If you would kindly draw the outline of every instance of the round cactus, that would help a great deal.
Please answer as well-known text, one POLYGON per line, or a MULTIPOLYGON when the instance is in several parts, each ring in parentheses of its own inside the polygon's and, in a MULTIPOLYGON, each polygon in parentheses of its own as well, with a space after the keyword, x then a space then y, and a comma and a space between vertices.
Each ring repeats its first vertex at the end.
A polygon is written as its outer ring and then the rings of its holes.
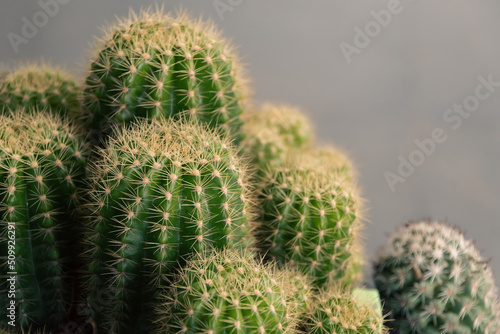
POLYGON ((128 129, 118 129, 110 139, 107 146, 99 151, 99 158, 91 170, 92 187, 90 209, 92 213, 88 237, 90 261, 89 272, 90 305, 98 304, 92 300, 105 288, 113 294, 112 302, 95 315, 99 326, 114 333, 139 333, 147 330, 158 289, 165 284, 165 280, 185 257, 194 252, 201 252, 213 247, 217 249, 251 246, 251 196, 247 182, 246 165, 240 160, 229 139, 201 124, 168 120, 159 120, 151 123, 142 119, 128 129))
POLYGON ((2 219, 0 230, 0 255, 2 259, 2 273, 3 277, 0 283, 0 299, 2 306, 1 324, 5 325, 12 319, 8 317, 15 310, 16 325, 26 327, 45 324, 50 327, 58 324, 68 313, 74 282, 75 258, 78 253, 76 246, 79 234, 77 216, 80 208, 79 197, 83 188, 86 160, 88 153, 87 145, 80 139, 78 129, 55 116, 18 109, 15 113, 0 115, 0 189, 1 199, 0 212, 2 219), (15 287, 15 309, 7 309, 12 298, 7 295, 15 287))
POLYGON ((313 136, 312 127, 307 117, 297 108, 284 105, 279 105, 265 104, 262 108, 249 112, 245 120, 244 131, 247 135, 242 145, 244 152, 252 161, 258 167, 259 171, 265 169, 266 166, 277 166, 281 165, 289 151, 300 151, 310 146, 313 136))
POLYGON ((399 333, 500 333, 500 308, 498 304, 498 293, 491 270, 471 241, 467 240, 459 230, 442 223, 426 221, 415 223, 408 223, 395 232, 381 251, 375 266, 374 280, 388 310, 394 319, 388 323, 399 333))
POLYGON ((234 252, 224 251, 220 253, 214 253, 195 258, 182 270, 177 281, 173 285, 170 291, 165 295, 167 302, 163 304, 159 310, 159 320, 161 327, 158 333, 184 333, 188 334, 203 333, 261 333, 293 333, 297 321, 291 294, 294 290, 286 278, 288 275, 278 274, 268 266, 255 262, 252 252, 234 252))
POLYGON ((0 80, 0 111, 6 112, 20 108, 46 110, 64 116, 68 116, 72 118, 77 118, 82 117, 79 100, 81 92, 72 77, 67 73, 58 68, 47 65, 38 65, 32 64, 30 65, 21 66, 12 72, 6 73, 0 80))
POLYGON ((105 132, 111 123, 128 124, 136 117, 155 119, 182 115, 196 119, 213 127, 219 127, 239 139, 243 138, 239 130, 242 125, 240 116, 244 108, 244 101, 247 89, 242 69, 232 47, 221 36, 213 24, 191 19, 184 13, 176 17, 160 12, 142 12, 138 15, 134 14, 108 29, 109 33, 101 40, 97 57, 92 63, 86 83, 84 94, 85 105, 92 115, 92 126, 105 132))
POLYGON ((355 187, 339 173, 319 164, 321 160, 316 156, 302 155, 296 159, 290 159, 278 168, 270 168, 265 176, 261 178, 258 184, 262 209, 261 222, 257 234, 261 250, 280 263, 291 263, 313 277, 316 287, 329 283, 354 279, 356 275, 355 270, 359 270, 358 257, 353 256, 354 250, 358 247, 360 222, 359 200, 355 187))
POLYGON ((311 306, 308 314, 302 324, 306 333, 315 334, 329 334, 333 333, 340 334, 385 334, 387 331, 383 324, 384 318, 380 312, 380 300, 363 300, 356 295, 365 292, 347 293, 337 288, 332 288, 327 291, 323 291, 311 302, 311 306))

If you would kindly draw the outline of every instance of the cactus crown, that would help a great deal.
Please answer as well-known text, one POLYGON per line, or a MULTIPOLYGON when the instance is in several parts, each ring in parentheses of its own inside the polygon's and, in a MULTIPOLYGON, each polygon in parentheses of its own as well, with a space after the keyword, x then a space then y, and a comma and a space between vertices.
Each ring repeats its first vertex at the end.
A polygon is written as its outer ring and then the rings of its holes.
MULTIPOLYGON (((6 259, 2 265, 6 272, 17 272, 16 291, 16 306, 17 320, 21 327, 27 327, 35 323, 53 325, 65 318, 71 294, 70 269, 74 264, 75 236, 78 232, 76 218, 86 161, 88 154, 88 147, 78 136, 79 130, 59 117, 43 112, 27 111, 20 109, 8 114, 0 115, 0 185, 1 201, 0 212, 3 223, 0 229, 3 241, 0 250, 2 258, 7 259, 9 252, 7 238, 12 232, 11 227, 15 226, 15 250, 16 260, 14 265, 8 265, 6 259)), ((1 283, 1 291, 7 291, 7 281, 1 283)), ((0 299, 4 304, 7 292, 0 299)))
POLYGON ((155 12, 147 10, 136 14, 132 12, 129 17, 108 28, 104 38, 99 42, 99 54, 92 64, 85 91, 85 104, 93 115, 94 126, 103 126, 98 123, 129 123, 135 117, 162 118, 181 115, 194 118, 215 127, 220 127, 238 138, 242 122, 239 116, 242 112, 247 90, 243 72, 233 48, 221 35, 212 23, 192 19, 184 12, 175 17, 160 10, 155 12))
POLYGON ((498 304, 498 290, 495 284, 491 270, 471 241, 466 239, 460 231, 445 224, 429 221, 423 221, 415 223, 408 223, 391 236, 386 245, 381 251, 375 267, 374 279, 382 297, 395 320, 389 323, 402 333, 494 333, 500 329, 500 308, 498 304))
POLYGON ((176 265, 182 264, 184 258, 194 252, 203 252, 213 247, 217 249, 251 246, 252 199, 247 178, 246 166, 238 156, 230 141, 202 124, 162 119, 152 122, 138 121, 128 129, 117 129, 106 147, 99 151, 100 158, 91 169, 92 186, 90 208, 92 213, 88 236, 90 263, 89 285, 91 297, 105 287, 114 293, 114 301, 102 322, 108 330, 119 332, 139 331, 141 317, 149 318, 148 310, 154 306, 158 288, 163 287, 176 265), (109 282, 102 279, 109 276, 116 278, 109 282))
POLYGON ((358 260, 353 261, 352 250, 359 238, 360 222, 359 199, 356 188, 339 173, 319 164, 320 160, 309 157, 305 159, 291 158, 280 168, 270 168, 259 184, 260 194, 263 210, 261 226, 258 231, 261 249, 280 262, 296 264, 315 278, 315 282, 317 286, 345 279, 351 280, 356 276, 354 265, 359 269, 358 260))
POLYGON ((297 320, 291 294, 293 290, 290 282, 285 279, 288 275, 274 271, 270 264, 266 265, 255 261, 251 252, 235 252, 226 250, 220 253, 213 253, 193 258, 181 272, 178 278, 166 296, 168 301, 159 308, 159 321, 162 326, 161 333, 169 332, 200 333, 228 333, 232 332, 253 333, 293 333, 297 320))
POLYGON ((387 333, 386 329, 383 325, 384 317, 380 314, 378 309, 369 301, 363 301, 358 298, 347 289, 336 287, 332 287, 325 291, 321 291, 311 302, 311 306, 303 324, 307 333, 314 334, 328 334, 332 333, 343 334, 357 333, 370 334, 378 334, 387 333))
POLYGON ((59 68, 44 64, 39 65, 35 64, 27 64, 19 67, 15 70, 4 75, 0 81, 0 109, 7 110, 7 109, 14 110, 20 107, 24 107, 27 109, 44 109, 64 116, 67 115, 74 118, 81 117, 80 102, 79 100, 81 92, 74 80, 69 74, 59 68))

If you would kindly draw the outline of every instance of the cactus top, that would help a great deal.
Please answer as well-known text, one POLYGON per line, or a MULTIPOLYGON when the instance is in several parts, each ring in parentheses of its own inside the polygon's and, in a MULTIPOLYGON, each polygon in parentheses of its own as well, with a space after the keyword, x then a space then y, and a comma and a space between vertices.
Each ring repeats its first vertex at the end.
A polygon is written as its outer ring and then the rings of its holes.
POLYGON ((498 292, 491 270, 471 241, 466 239, 460 231, 445 224, 431 221, 422 221, 415 223, 408 223, 397 230, 389 239, 386 245, 381 251, 375 267, 374 280, 395 321, 388 322, 402 333, 498 333, 500 329, 500 308, 498 302, 498 292))
POLYGON ((0 80, 0 110, 14 110, 20 107, 31 109, 35 108, 44 109, 64 116, 67 115, 73 118, 82 116, 80 106, 80 96, 81 92, 73 79, 69 74, 58 68, 47 65, 38 65, 32 64, 19 67, 12 72, 6 73, 0 80))
POLYGON ((270 264, 265 265, 255 261, 254 256, 251 252, 222 251, 192 259, 181 272, 178 279, 173 285, 167 296, 170 301, 159 307, 159 321, 164 329, 158 333, 178 332, 191 334, 200 333, 216 333, 220 334, 229 333, 293 333, 297 320, 296 311, 292 293, 297 292, 292 282, 286 279, 290 277, 286 273, 274 271, 270 264))
POLYGON ((106 33, 99 43, 99 54, 92 63, 85 90, 85 104, 93 116, 92 122, 94 127, 104 128, 111 123, 130 123, 135 117, 158 118, 165 118, 182 114, 209 124, 213 127, 221 127, 232 134, 237 135, 242 124, 240 117, 247 92, 243 71, 232 46, 222 38, 219 32, 212 23, 190 19, 187 14, 182 13, 175 17, 162 11, 154 12, 145 11, 138 14, 131 13, 129 17, 108 28, 106 33))

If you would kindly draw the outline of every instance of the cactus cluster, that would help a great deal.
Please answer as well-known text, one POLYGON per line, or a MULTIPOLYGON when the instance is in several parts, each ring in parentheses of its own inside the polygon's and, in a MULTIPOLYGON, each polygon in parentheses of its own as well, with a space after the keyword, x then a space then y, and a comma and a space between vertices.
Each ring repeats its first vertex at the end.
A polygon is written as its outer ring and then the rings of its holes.
POLYGON ((84 93, 85 104, 92 116, 92 126, 103 131, 107 130, 110 124, 129 124, 137 117, 156 119, 183 115, 222 129, 238 139, 244 138, 239 129, 243 123, 240 116, 244 108, 244 101, 247 95, 244 71, 232 46, 223 39, 215 27, 210 23, 199 20, 191 20, 186 13, 175 16, 161 12, 142 11, 139 15, 134 14, 108 29, 108 33, 100 40, 98 47, 98 55, 92 62, 84 93))
POLYGON ((6 112, 20 108, 46 110, 53 113, 74 118, 78 118, 82 117, 80 105, 80 99, 81 91, 73 79, 69 74, 58 68, 46 64, 42 65, 31 64, 18 67, 13 71, 7 73, 0 78, 0 111, 6 112))
POLYGON ((235 151, 230 141, 204 125, 168 120, 159 120, 155 122, 139 121, 128 129, 117 129, 105 148, 99 150, 98 157, 91 167, 90 175, 92 186, 90 206, 91 218, 88 225, 90 298, 94 298, 101 289, 109 289, 114 295, 113 302, 104 313, 95 315, 103 320, 98 322, 112 332, 138 332, 144 318, 150 318, 158 288, 166 284, 166 280, 183 258, 194 252, 202 252, 214 248, 251 247, 252 196, 247 183, 247 168, 235 151))
POLYGON ((38 324, 55 325, 66 317, 74 287, 72 277, 75 259, 78 253, 75 248, 79 235, 77 217, 79 213, 80 204, 79 200, 83 185, 88 148, 80 137, 78 129, 57 117, 47 113, 19 109, 0 116, 0 188, 1 200, 0 211, 2 223, 0 227, 0 254, 2 261, 2 277, 1 284, 1 323, 6 326, 12 311, 3 306, 9 304, 7 291, 11 290, 10 284, 15 285, 16 297, 15 313, 17 323, 23 327, 38 324), (6 280, 10 276, 15 276, 15 280, 6 280))
POLYGON ((421 221, 414 223, 408 223, 391 236, 385 247, 381 251, 375 267, 374 279, 387 308, 394 320, 389 323, 397 333, 464 333, 500 333, 500 307, 498 303, 499 294, 491 271, 471 241, 466 239, 460 231, 443 223, 421 221))

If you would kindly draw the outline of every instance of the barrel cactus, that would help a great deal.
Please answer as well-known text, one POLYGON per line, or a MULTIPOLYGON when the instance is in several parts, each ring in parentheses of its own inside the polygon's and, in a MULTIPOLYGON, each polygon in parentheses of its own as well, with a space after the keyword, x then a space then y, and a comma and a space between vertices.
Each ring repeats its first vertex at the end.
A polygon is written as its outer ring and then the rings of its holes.
POLYGON ((0 80, 0 111, 8 112, 8 110, 14 110, 18 108, 25 108, 29 110, 37 108, 46 110, 61 115, 68 116, 72 118, 81 118, 80 99, 81 91, 71 76, 63 70, 46 64, 41 65, 33 64, 25 65, 5 74, 0 80))
POLYGON ((259 181, 258 185, 262 210, 259 227, 256 232, 260 249, 279 263, 291 263, 314 278, 314 284, 320 287, 328 283, 351 281, 356 275, 355 271, 360 269, 359 257, 353 256, 359 248, 360 210, 360 200, 356 189, 351 181, 345 179, 342 174, 318 163, 322 160, 314 155, 301 155, 301 157, 289 159, 280 168, 270 168, 259 181))
POLYGON ((498 293, 491 270, 471 241, 466 239, 460 231, 445 224, 431 221, 422 221, 414 223, 408 223, 395 232, 381 251, 375 266, 374 280, 387 308, 395 320, 388 323, 399 333, 500 333, 500 308, 498 304, 498 293))
POLYGON ((148 333, 148 326, 152 323, 151 314, 156 302, 157 293, 184 258, 194 252, 203 252, 212 247, 219 249, 251 246, 252 199, 247 179, 246 164, 241 160, 231 144, 230 139, 220 136, 220 132, 198 123, 163 119, 151 122, 142 119, 128 129, 118 129, 105 148, 100 149, 95 163, 90 169, 92 188, 89 209, 92 213, 88 226, 89 262, 89 305, 99 304, 94 300, 104 289, 113 295, 109 304, 103 310, 94 312, 98 324, 102 329, 116 333, 148 333))
POLYGON ((52 327, 67 316, 74 286, 75 258, 79 251, 76 247, 80 233, 77 217, 80 211, 80 193, 84 186, 84 177, 88 148, 79 135, 79 130, 67 122, 47 113, 38 113, 19 109, 11 113, 0 115, 0 188, 2 224, 0 228, 0 255, 2 259, 3 277, 0 283, 1 322, 5 326, 14 318, 17 325, 24 328, 41 325, 52 327), (13 298, 9 292, 15 289, 15 305, 11 305, 13 298))
POLYGON ((384 318, 381 313, 380 299, 378 299, 378 292, 373 299, 370 290, 355 290, 352 294, 347 290, 340 289, 336 287, 326 291, 322 291, 311 303, 309 313, 305 318, 302 325, 305 329, 305 333, 316 334, 329 334, 333 333, 340 334, 385 334, 388 330, 383 326, 384 318), (363 297, 363 295, 369 296, 369 298, 363 297))
POLYGON ((294 290, 287 279, 288 275, 278 274, 268 265, 264 265, 255 261, 252 253, 224 251, 220 253, 213 253, 193 259, 183 270, 169 292, 165 296, 167 301, 160 307, 158 320, 161 325, 158 333, 184 333, 188 334, 205 333, 223 334, 228 333, 293 333, 297 320, 295 314, 292 292, 294 290))
POLYGON ((259 171, 264 170, 268 166, 279 166, 290 151, 302 151, 309 147, 314 136, 311 124, 305 114, 298 108, 285 105, 264 104, 260 109, 254 109, 248 113, 245 120, 244 131, 247 135, 242 145, 244 152, 252 161, 257 167, 259 171))
POLYGON ((92 116, 91 122, 93 127, 105 131, 112 124, 129 124, 135 117, 156 119, 182 115, 201 121, 213 127, 221 128, 238 139, 243 138, 240 129, 243 123, 240 116, 244 108, 244 101, 248 91, 242 68, 233 47, 223 39, 212 23, 191 19, 184 13, 175 16, 161 12, 144 11, 139 14, 131 14, 129 18, 121 20, 117 25, 108 28, 109 33, 101 39, 97 48, 99 52, 91 65, 84 92, 84 104, 92 116))

